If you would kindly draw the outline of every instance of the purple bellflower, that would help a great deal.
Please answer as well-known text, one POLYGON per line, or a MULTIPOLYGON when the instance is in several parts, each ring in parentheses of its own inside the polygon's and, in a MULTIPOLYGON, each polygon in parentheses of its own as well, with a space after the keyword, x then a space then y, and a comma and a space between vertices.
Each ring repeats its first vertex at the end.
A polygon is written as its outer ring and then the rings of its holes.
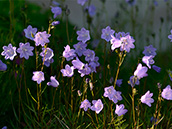
POLYGON ((82 6, 89 0, 77 0, 77 3, 81 5, 82 6))
MULTIPOLYGON (((47 67, 49 67, 52 62, 53 64, 54 60, 52 57, 50 60, 48 59, 44 61, 44 65, 47 67)), ((42 58, 42 62, 44 59, 45 58, 42 58)))
POLYGON ((32 28, 32 26, 30 24, 25 30, 24 28, 25 37, 31 40, 34 40, 36 32, 37 32, 37 28, 32 28))
POLYGON ((115 37, 120 40, 121 37, 124 37, 131 34, 128 32, 127 33, 123 32, 117 32, 119 33, 115 33, 115 37))
POLYGON ((35 43, 36 47, 37 46, 41 45, 42 47, 46 44, 44 43, 49 43, 50 42, 48 38, 52 35, 51 34, 47 34, 47 32, 45 31, 41 32, 37 32, 34 39, 35 43))
POLYGON ((146 47, 145 45, 144 50, 142 53, 146 56, 151 56, 149 55, 156 56, 156 51, 155 53, 156 49, 157 48, 155 48, 151 45, 147 46, 146 47))
POLYGON ((40 54, 40 56, 42 56, 43 60, 45 55, 45 62, 47 60, 51 60, 51 59, 54 55, 54 54, 52 49, 47 47, 48 48, 42 48, 42 52, 40 54))
POLYGON ((146 64, 147 65, 150 70, 151 68, 151 64, 154 64, 154 59, 153 61, 154 56, 150 55, 151 56, 145 56, 142 58, 142 62, 146 64))
POLYGON ((67 61, 68 61, 74 58, 75 56, 76 58, 75 50, 74 49, 70 49, 70 46, 68 44, 65 48, 64 46, 65 50, 63 52, 63 57, 65 57, 67 61))
POLYGON ((88 12, 91 17, 93 17, 96 13, 96 7, 93 5, 88 6, 86 9, 88 9, 88 12))
POLYGON ((150 107, 151 107, 151 103, 155 102, 153 101, 155 100, 151 98, 153 95, 154 94, 149 92, 151 91, 147 91, 141 98, 142 99, 140 99, 142 103, 144 103, 150 107))
POLYGON ((110 41, 112 45, 111 46, 111 50, 113 51, 115 49, 120 47, 121 45, 121 41, 122 40, 118 39, 112 35, 111 36, 112 39, 110 41))
POLYGON ((49 86, 58 87, 59 83, 55 78, 55 76, 51 76, 50 79, 51 81, 46 84, 49 86))
POLYGON ((67 63, 65 66, 65 69, 61 69, 61 71, 64 77, 67 76, 68 77, 72 77, 74 73, 74 67, 72 66, 70 67, 67 63))
POLYGON ((77 36, 78 34, 77 40, 79 41, 83 41, 81 42, 86 43, 89 39, 90 41, 90 37, 89 30, 84 29, 86 28, 81 28, 81 30, 79 31, 77 31, 77 36))
POLYGON ((89 62, 89 67, 90 67, 92 72, 96 72, 96 67, 100 66, 99 61, 98 63, 99 57, 95 57, 94 60, 94 61, 89 62))
POLYGON ((77 71, 81 74, 81 78, 82 77, 86 75, 89 75, 91 72, 91 70, 89 66, 87 65, 89 64, 85 64, 84 68, 80 70, 77 71))
POLYGON ((84 57, 85 55, 85 60, 88 61, 94 61, 95 56, 95 52, 93 50, 87 49, 87 50, 83 52, 84 57))
POLYGON ((54 19, 59 15, 62 13, 62 9, 59 7, 55 7, 51 6, 51 11, 54 15, 54 17, 53 15, 54 19))
POLYGON ((143 64, 139 63, 136 70, 135 69, 134 76, 137 76, 139 80, 140 79, 147 76, 149 75, 146 73, 148 69, 146 66, 142 66, 142 65, 143 64))
POLYGON ((152 66, 152 67, 156 72, 160 73, 161 69, 161 68, 155 65, 152 66))
POLYGON ((134 44, 132 44, 136 41, 129 35, 128 35, 124 37, 120 37, 122 38, 120 39, 122 44, 121 45, 120 51, 121 49, 121 51, 125 50, 126 52, 130 52, 130 48, 135 48, 134 44))
POLYGON ((36 71, 32 73, 34 74, 32 78, 33 81, 37 81, 38 85, 39 84, 43 81, 45 80, 44 75, 45 74, 41 71, 36 71))
POLYGON ((139 79, 137 76, 131 76, 129 82, 128 82, 133 88, 135 85, 139 85, 140 84, 139 79))
POLYGON ((83 52, 86 50, 87 44, 86 44, 82 42, 78 42, 78 43, 73 45, 74 49, 75 47, 75 52, 76 52, 78 56, 82 56, 83 52))
POLYGON ((53 26, 55 26, 59 24, 61 23, 58 21, 54 21, 50 24, 53 26))
POLYGON ((121 87, 122 81, 124 79, 117 79, 116 84, 118 87, 121 87))
POLYGON ((169 85, 165 88, 164 88, 161 94, 161 95, 164 99, 171 100, 172 100, 172 90, 170 85, 169 85))
POLYGON ((5 50, 0 54, 3 56, 5 56, 6 61, 8 59, 13 60, 16 55, 17 55, 16 52, 16 47, 13 47, 11 43, 7 46, 3 46, 3 50, 5 50))
POLYGON ((7 67, 7 65, 0 60, 0 71, 6 71, 7 67))
POLYGON ((98 115, 103 108, 103 104, 101 100, 101 99, 96 100, 98 101, 94 100, 92 101, 93 105, 93 106, 90 107, 91 110, 96 112, 98 115))
POLYGON ((115 113, 119 116, 123 115, 129 110, 125 109, 124 110, 124 105, 123 104, 119 105, 116 104, 116 106, 115 113))
POLYGON ((89 110, 87 109, 91 107, 91 103, 86 99, 82 102, 81 103, 80 108, 83 108, 85 112, 86 111, 89 110))
POLYGON ((108 26, 104 29, 102 29, 102 31, 101 38, 106 40, 108 42, 112 39, 111 35, 112 35, 116 32, 113 30, 108 26))
POLYGON ((20 53, 20 58, 24 58, 23 57, 27 60, 29 59, 29 56, 33 56, 33 52, 32 52, 34 48, 35 47, 30 46, 30 44, 28 41, 27 43, 23 44, 25 43, 20 43, 19 46, 20 46, 17 50, 18 53, 20 53))
POLYGON ((74 59, 72 62, 72 63, 75 69, 82 70, 85 65, 85 64, 81 62, 78 58, 77 56, 75 61, 74 59))

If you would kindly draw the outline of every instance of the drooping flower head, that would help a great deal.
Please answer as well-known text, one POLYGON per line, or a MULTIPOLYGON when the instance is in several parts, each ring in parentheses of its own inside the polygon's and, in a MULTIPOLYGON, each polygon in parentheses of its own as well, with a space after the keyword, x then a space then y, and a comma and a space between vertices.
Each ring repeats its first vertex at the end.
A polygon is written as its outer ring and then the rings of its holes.
POLYGON ((170 85, 169 85, 165 88, 164 88, 161 94, 161 95, 164 99, 171 100, 172 100, 172 90, 170 85))
POLYGON ((55 26, 59 24, 61 23, 58 21, 54 21, 50 24, 53 26, 55 26))
POLYGON ((108 26, 104 29, 102 29, 102 31, 101 38, 106 40, 108 42, 112 39, 111 35, 112 35, 116 32, 113 30, 108 26))
POLYGON ((0 71, 6 71, 7 67, 7 65, 0 60, 0 71))
POLYGON ((90 16, 93 17, 96 13, 96 7, 93 5, 91 5, 85 8, 87 9, 90 16))
POLYGON ((17 51, 20 55, 20 58, 24 58, 23 57, 27 60, 29 59, 29 56, 33 56, 33 52, 32 52, 34 48, 35 47, 30 46, 30 44, 28 41, 27 43, 23 44, 25 43, 20 43, 19 45, 19 49, 18 47, 17 51))
POLYGON ((116 104, 116 106, 115 113, 119 116, 123 115, 129 110, 125 109, 124 110, 124 105, 123 104, 119 105, 116 104))
POLYGON ((85 64, 81 62, 78 58, 77 56, 75 61, 74 59, 72 62, 72 63, 75 69, 82 70, 85 65, 85 64))
POLYGON ((43 81, 45 80, 44 75, 45 74, 41 71, 36 71, 32 73, 34 74, 32 78, 33 81, 37 81, 38 85, 39 84, 43 81))
POLYGON ((50 78, 50 82, 47 83, 48 86, 58 87, 59 83, 55 78, 55 76, 51 76, 50 78))
POLYGON ((60 7, 56 7, 50 6, 51 7, 51 11, 54 15, 54 17, 53 15, 54 19, 59 15, 62 13, 62 9, 60 7))
POLYGON ((88 61, 94 61, 95 56, 95 52, 92 50, 88 49, 84 51, 83 54, 85 56, 85 60, 88 61))
POLYGON ((34 40, 36 32, 37 32, 37 28, 32 28, 32 26, 30 24, 25 30, 24 28, 25 37, 31 40, 34 40))
POLYGON ((93 106, 90 107, 91 110, 96 112, 98 115, 103 108, 103 104, 101 100, 102 99, 97 99, 99 100, 93 100, 92 102, 93 106))
POLYGON ((53 50, 52 49, 47 47, 48 48, 42 48, 42 52, 40 54, 40 56, 42 56, 43 60, 45 55, 45 61, 50 60, 51 60, 51 59, 54 55, 53 50))
POLYGON ((3 56, 5 56, 6 61, 8 59, 13 60, 16 55, 17 55, 16 52, 16 47, 13 47, 11 43, 7 46, 3 46, 3 50, 5 50, 0 54, 3 56))
POLYGON ((77 0, 77 3, 81 5, 82 6, 89 0, 77 0))
POLYGON ((121 87, 122 81, 124 79, 117 79, 116 84, 118 87, 121 87))
POLYGON ((137 76, 139 80, 140 79, 147 76, 149 75, 146 73, 148 69, 146 66, 142 66, 142 65, 143 64, 139 63, 136 70, 135 69, 134 76, 137 76))
POLYGON ((87 109, 91 107, 91 103, 86 99, 82 102, 81 103, 80 108, 83 108, 85 112, 86 111, 89 110, 87 109))
POLYGON ((153 101, 155 100, 151 98, 153 95, 154 94, 149 92, 151 91, 147 91, 141 98, 141 100, 140 98, 141 102, 149 106, 150 107, 151 107, 151 103, 155 102, 153 101))
POLYGON ((75 56, 76 58, 75 50, 74 49, 70 49, 70 46, 68 44, 65 48, 64 46, 65 50, 63 52, 63 57, 65 57, 67 61, 68 61, 74 58, 75 56))
POLYGON ((70 67, 67 63, 65 66, 65 69, 61 69, 61 71, 64 77, 67 76, 68 77, 72 77, 74 73, 74 67, 72 66, 70 67))
POLYGON ((157 48, 155 48, 151 45, 147 46, 146 47, 145 45, 144 50, 142 53, 146 56, 152 56, 150 55, 155 56, 156 56, 156 51, 155 53, 156 49, 157 48))
POLYGON ((160 73, 161 69, 161 68, 155 65, 152 66, 152 67, 156 72, 160 73))
POLYGON ((51 34, 47 34, 47 32, 45 31, 41 32, 37 32, 34 39, 35 43, 36 47, 37 46, 41 45, 43 47, 45 44, 50 42, 48 38, 52 35, 51 34))
POLYGON ((86 50, 87 44, 86 44, 82 42, 78 42, 78 43, 73 45, 74 49, 75 47, 75 52, 76 52, 78 56, 82 56, 84 51, 86 50))
POLYGON ((152 64, 154 64, 154 59, 153 61, 154 56, 150 55, 151 56, 145 56, 142 58, 142 62, 146 64, 150 70, 152 64))
POLYGON ((77 31, 77 36, 78 34, 77 40, 79 41, 83 41, 81 42, 86 43, 89 39, 90 41, 90 37, 89 30, 84 29, 86 28, 81 28, 81 30, 79 31, 77 31))

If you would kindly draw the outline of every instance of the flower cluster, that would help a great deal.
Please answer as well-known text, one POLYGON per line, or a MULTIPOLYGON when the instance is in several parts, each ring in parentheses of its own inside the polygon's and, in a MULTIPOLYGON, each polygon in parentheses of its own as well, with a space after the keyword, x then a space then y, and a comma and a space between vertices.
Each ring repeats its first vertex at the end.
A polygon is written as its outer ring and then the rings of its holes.
POLYGON ((96 56, 94 51, 89 49, 86 49, 87 45, 86 42, 90 39, 89 30, 87 30, 84 28, 83 28, 79 31, 77 31, 78 36, 77 39, 79 41, 78 43, 73 45, 74 49, 71 49, 69 45, 66 46, 64 51, 63 52, 63 58, 64 56, 67 61, 73 60, 71 62, 73 66, 66 64, 65 69, 61 69, 61 71, 64 77, 65 76, 69 77, 73 76, 74 72, 74 69, 77 69, 80 74, 81 77, 88 75, 93 72, 96 72, 96 66, 97 68, 100 64, 98 62, 99 58, 96 56), (81 61, 79 58, 81 58, 81 56, 85 56, 85 59, 86 63, 81 61))

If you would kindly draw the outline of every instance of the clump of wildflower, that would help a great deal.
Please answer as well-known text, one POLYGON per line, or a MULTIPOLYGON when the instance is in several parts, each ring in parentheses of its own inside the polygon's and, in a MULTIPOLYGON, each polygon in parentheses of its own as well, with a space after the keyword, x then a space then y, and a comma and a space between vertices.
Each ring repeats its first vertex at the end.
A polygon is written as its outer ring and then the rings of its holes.
POLYGON ((0 71, 6 71, 7 67, 7 65, 0 60, 0 71))
POLYGON ((3 46, 3 50, 5 50, 0 54, 3 56, 5 56, 6 61, 8 59, 13 60, 16 55, 17 55, 16 52, 16 47, 13 47, 11 43, 7 46, 3 46))
POLYGON ((101 100, 102 99, 97 99, 99 100, 93 100, 92 102, 93 106, 90 107, 91 110, 96 112, 98 115, 103 108, 103 104, 101 100))
POLYGON ((83 108, 85 112, 86 111, 89 110, 87 109, 91 107, 91 103, 86 99, 82 102, 81 103, 80 108, 83 108))
POLYGON ((47 32, 45 31, 41 32, 37 32, 34 39, 35 43, 36 47, 37 46, 41 45, 42 47, 46 44, 44 43, 49 43, 50 42, 48 38, 52 35, 51 34, 47 34, 47 32))
POLYGON ((145 63, 148 67, 150 70, 151 66, 149 65, 154 64, 154 59, 153 61, 154 56, 150 55, 151 56, 144 56, 142 59, 143 63, 145 63))
POLYGON ((49 86, 58 87, 59 83, 55 78, 55 76, 51 76, 50 79, 51 81, 46 84, 49 86))
POLYGON ((84 51, 86 50, 87 44, 86 44, 82 42, 78 42, 78 43, 73 45, 73 46, 75 49, 75 51, 79 57, 82 56, 84 51))
POLYGON ((79 31, 77 31, 77 36, 78 34, 77 40, 79 41, 83 41, 81 42, 86 43, 89 39, 90 41, 90 37, 89 30, 84 29, 86 28, 81 28, 81 30, 79 31))
POLYGON ((27 60, 29 59, 29 56, 33 56, 33 52, 32 52, 34 48, 35 47, 30 46, 30 44, 28 41, 27 43, 23 44, 25 43, 20 43, 19 46, 20 46, 17 50, 18 53, 20 53, 20 58, 24 58, 23 57, 27 60))
POLYGON ((140 99, 142 103, 144 103, 150 107, 151 107, 151 103, 155 102, 153 101, 155 100, 151 98, 153 95, 154 94, 149 92, 151 91, 147 91, 141 98, 142 99, 140 99))
POLYGON ((161 94, 161 95, 164 99, 171 100, 172 100, 172 90, 170 85, 169 85, 165 88, 164 88, 161 94))
POLYGON ((74 58, 75 56, 76 58, 75 50, 74 49, 70 49, 70 46, 68 44, 65 48, 64 46, 65 50, 63 52, 63 57, 65 57, 67 61, 68 61, 74 58))
POLYGON ((40 56, 42 56, 43 60, 45 57, 45 61, 50 60, 51 60, 51 59, 54 55, 53 50, 52 49, 47 47, 48 48, 42 48, 42 53, 41 51, 40 56))
POLYGON ((146 47, 145 45, 144 50, 142 53, 146 56, 152 56, 150 55, 155 56, 156 56, 156 51, 155 53, 156 49, 157 48, 155 48, 151 45, 147 46, 146 47))
POLYGON ((54 19, 59 15, 62 13, 62 9, 60 7, 56 7, 50 6, 51 7, 51 11, 54 15, 54 17, 53 15, 54 19))
POLYGON ((102 29, 102 31, 101 38, 106 40, 108 42, 112 39, 111 35, 112 35, 116 32, 113 30, 108 26, 104 29, 102 29))
POLYGON ((116 104, 116 108, 115 113, 119 116, 123 115, 129 110, 125 109, 124 110, 124 105, 123 104, 119 105, 116 104))
POLYGON ((34 74, 32 78, 33 81, 37 81, 38 85, 39 84, 43 81, 45 80, 44 75, 45 74, 41 71, 36 71, 32 73, 34 74))
POLYGON ((31 40, 34 40, 36 32, 37 32, 37 28, 32 28, 32 26, 30 24, 25 30, 24 28, 25 37, 31 40))
POLYGON ((156 72, 160 73, 161 69, 161 68, 155 65, 152 66, 152 67, 156 72))
POLYGON ((77 0, 77 3, 81 5, 82 6, 89 0, 77 0))
POLYGON ((74 73, 73 70, 74 72, 74 67, 72 65, 71 67, 67 64, 66 66, 65 64, 65 69, 61 69, 61 71, 63 75, 63 76, 72 77, 74 73))

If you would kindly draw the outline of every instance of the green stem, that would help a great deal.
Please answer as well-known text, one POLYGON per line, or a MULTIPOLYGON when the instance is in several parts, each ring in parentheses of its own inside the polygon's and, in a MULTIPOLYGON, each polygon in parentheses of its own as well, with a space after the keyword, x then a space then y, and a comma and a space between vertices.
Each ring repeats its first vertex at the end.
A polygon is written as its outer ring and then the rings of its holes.
POLYGON ((135 112, 134 105, 134 95, 135 97, 134 87, 132 87, 132 106, 133 116, 134 128, 135 129, 136 127, 135 112))

